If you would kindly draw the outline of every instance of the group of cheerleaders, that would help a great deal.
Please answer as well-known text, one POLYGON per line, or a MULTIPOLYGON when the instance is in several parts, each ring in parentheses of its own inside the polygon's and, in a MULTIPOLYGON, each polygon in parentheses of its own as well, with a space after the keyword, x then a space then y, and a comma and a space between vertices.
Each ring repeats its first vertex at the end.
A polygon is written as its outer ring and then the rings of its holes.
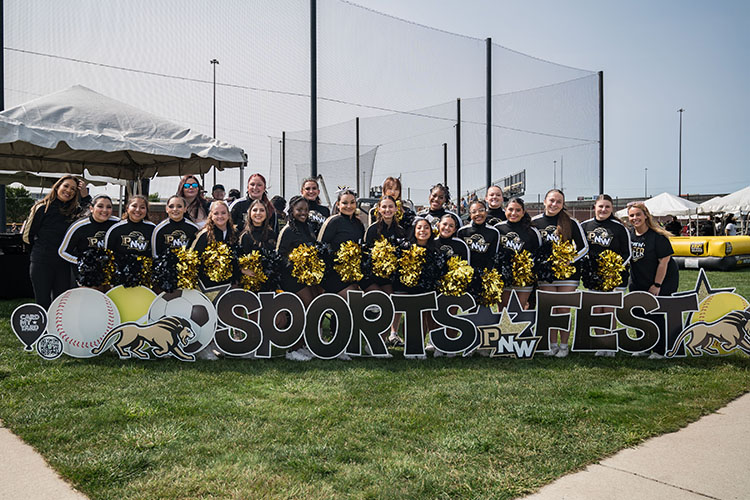
MULTIPOLYGON (((356 281, 331 271, 317 284, 302 280, 290 262, 290 255, 303 245, 327 244, 334 254, 352 241, 366 252, 384 239, 401 248, 421 247, 449 258, 460 257, 479 277, 493 267, 497 253, 537 252, 544 242, 571 244, 574 251, 568 255, 576 271, 565 278, 506 283, 496 305, 506 307, 514 290, 522 307, 527 307, 533 288, 545 291, 570 292, 577 289, 581 280, 581 259, 594 259, 605 250, 616 253, 626 269, 614 290, 624 291, 630 280, 630 290, 644 290, 656 295, 669 295, 677 289, 677 272, 668 238, 642 203, 628 205, 629 229, 614 216, 612 198, 604 193, 594 201, 594 217, 580 224, 566 213, 563 192, 554 188, 545 194, 543 213, 531 218, 521 197, 504 200, 501 187, 489 186, 484 200, 473 201, 469 207, 470 223, 463 225, 458 216, 447 209, 451 198, 448 187, 439 183, 431 188, 427 206, 416 214, 408 201, 401 200, 401 180, 389 176, 382 185, 382 197, 369 214, 369 224, 366 228, 359 215, 356 192, 346 188, 338 192, 332 215, 320 202, 318 180, 304 179, 300 194, 292 197, 287 204, 287 222, 279 232, 279 218, 267 195, 265 177, 254 173, 247 182, 247 196, 228 205, 223 200, 210 203, 202 197, 200 184, 195 176, 182 177, 176 194, 166 201, 167 218, 158 225, 148 221, 149 205, 146 196, 131 195, 121 220, 113 216, 113 202, 106 194, 90 199, 84 183, 71 176, 62 177, 45 198, 34 206, 24 228, 24 240, 32 246, 30 272, 37 303, 47 308, 55 297, 72 286, 71 269, 89 248, 107 248, 118 258, 128 254, 152 258, 176 249, 188 248, 200 255, 222 243, 233 249, 234 258, 257 250, 278 255, 282 264, 278 288, 298 295, 306 307, 320 292, 335 293, 346 297, 349 290, 380 290, 387 294, 426 292, 415 280, 406 285, 397 271, 385 278, 371 273, 356 281), (87 208, 87 215, 77 218, 87 208)), ((198 274, 205 289, 221 284, 237 286, 242 276, 253 273, 233 263, 237 272, 219 280, 202 264, 198 274)), ((568 355, 569 331, 551 329, 548 356, 564 357, 568 355)), ((404 346, 399 332, 401 317, 398 313, 383 340, 391 347, 404 346)), ((285 353, 288 360, 305 361, 314 357, 301 341, 285 353)), ((428 332, 433 322, 429 312, 423 313, 428 332)), ((444 356, 427 341, 426 352, 444 356)), ((215 359, 215 355, 207 351, 206 359, 215 359)), ((556 312, 568 312, 560 306, 556 312)), ((350 358, 343 352, 341 360, 350 358)), ((605 356, 615 353, 597 352, 605 356)))

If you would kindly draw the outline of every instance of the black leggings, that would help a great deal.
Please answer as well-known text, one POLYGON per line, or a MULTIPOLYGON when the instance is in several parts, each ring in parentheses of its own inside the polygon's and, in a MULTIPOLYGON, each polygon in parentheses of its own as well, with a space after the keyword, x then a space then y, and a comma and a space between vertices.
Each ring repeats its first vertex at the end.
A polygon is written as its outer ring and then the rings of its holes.
POLYGON ((36 302, 47 310, 54 299, 67 290, 72 289, 72 280, 71 265, 58 257, 47 261, 38 262, 32 261, 30 264, 30 277, 34 292, 36 302))

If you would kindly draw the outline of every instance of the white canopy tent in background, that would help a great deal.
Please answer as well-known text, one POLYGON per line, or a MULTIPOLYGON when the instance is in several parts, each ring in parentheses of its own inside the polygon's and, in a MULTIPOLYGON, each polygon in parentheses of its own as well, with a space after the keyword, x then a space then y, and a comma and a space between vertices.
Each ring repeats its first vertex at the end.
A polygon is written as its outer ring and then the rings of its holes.
POLYGON ((733 213, 750 212, 750 185, 735 192, 722 197, 713 198, 699 205, 699 213, 713 213, 724 212, 733 213))
POLYGON ((240 167, 246 163, 246 157, 241 149, 184 127, 81 86, 74 86, 65 90, 39 98, 6 110, 0 113, 0 170, 81 174, 87 169, 92 175, 131 180, 150 178, 156 175, 169 176, 207 173, 213 165, 220 170, 229 167, 240 167))
MULTIPOLYGON (((696 213, 698 204, 689 200, 665 192, 644 201, 644 203, 653 216, 660 217, 672 215, 679 216, 688 216, 696 213)), ((627 218, 627 208, 616 212, 616 216, 620 218, 627 218)))

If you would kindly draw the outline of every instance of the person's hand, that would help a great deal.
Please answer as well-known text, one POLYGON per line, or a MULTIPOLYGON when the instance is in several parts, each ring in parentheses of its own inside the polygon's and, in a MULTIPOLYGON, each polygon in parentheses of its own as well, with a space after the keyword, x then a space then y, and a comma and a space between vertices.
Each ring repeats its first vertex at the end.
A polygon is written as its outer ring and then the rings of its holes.
POLYGON ((86 184, 83 180, 79 180, 78 183, 78 189, 81 197, 84 198, 90 193, 86 184))
POLYGON ((655 285, 651 285, 651 286, 648 291, 649 291, 649 293, 655 296, 656 296, 660 293, 661 287, 659 287, 655 285))

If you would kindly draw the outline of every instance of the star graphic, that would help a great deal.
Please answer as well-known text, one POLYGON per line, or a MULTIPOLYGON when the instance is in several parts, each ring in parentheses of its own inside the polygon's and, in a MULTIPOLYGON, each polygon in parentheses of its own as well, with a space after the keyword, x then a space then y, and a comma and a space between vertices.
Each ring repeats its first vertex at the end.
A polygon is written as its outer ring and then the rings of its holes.
MULTIPOLYGON (((516 322, 511 320, 508 310, 505 308, 500 316, 500 321, 494 325, 484 325, 478 327, 480 340, 480 347, 490 350, 490 357, 495 357, 497 349, 489 343, 497 339, 501 335, 513 334, 518 338, 521 333, 525 332, 531 323, 527 321, 516 322)), ((515 357, 515 354, 510 355, 515 357)))
POLYGON ((524 337, 533 337, 532 329, 535 324, 536 318, 536 310, 524 310, 518 298, 515 290, 512 290, 507 308, 506 308, 512 316, 512 320, 519 322, 528 322, 529 324, 526 330, 519 336, 524 337))
POLYGON ((230 288, 231 284, 226 284, 218 285, 211 287, 205 287, 202 281, 199 280, 199 288, 201 293, 202 293, 215 305, 218 298, 226 292, 230 288))
POLYGON ((692 290, 674 293, 673 296, 685 296, 693 294, 697 294, 699 303, 703 301, 707 296, 722 292, 727 292, 734 293, 736 289, 735 287, 716 289, 711 288, 710 284, 707 277, 704 269, 700 267, 698 278, 697 277, 695 288, 692 290))
MULTIPOLYGON (((463 315, 462 317, 472 322, 475 326, 478 333, 480 327, 488 325, 496 325, 501 319, 501 315, 493 312, 490 308, 479 305, 474 313, 463 315)), ((474 343, 464 352, 464 357, 468 357, 472 355, 475 350, 479 347, 480 341, 480 335, 478 334, 475 339, 474 343)))

